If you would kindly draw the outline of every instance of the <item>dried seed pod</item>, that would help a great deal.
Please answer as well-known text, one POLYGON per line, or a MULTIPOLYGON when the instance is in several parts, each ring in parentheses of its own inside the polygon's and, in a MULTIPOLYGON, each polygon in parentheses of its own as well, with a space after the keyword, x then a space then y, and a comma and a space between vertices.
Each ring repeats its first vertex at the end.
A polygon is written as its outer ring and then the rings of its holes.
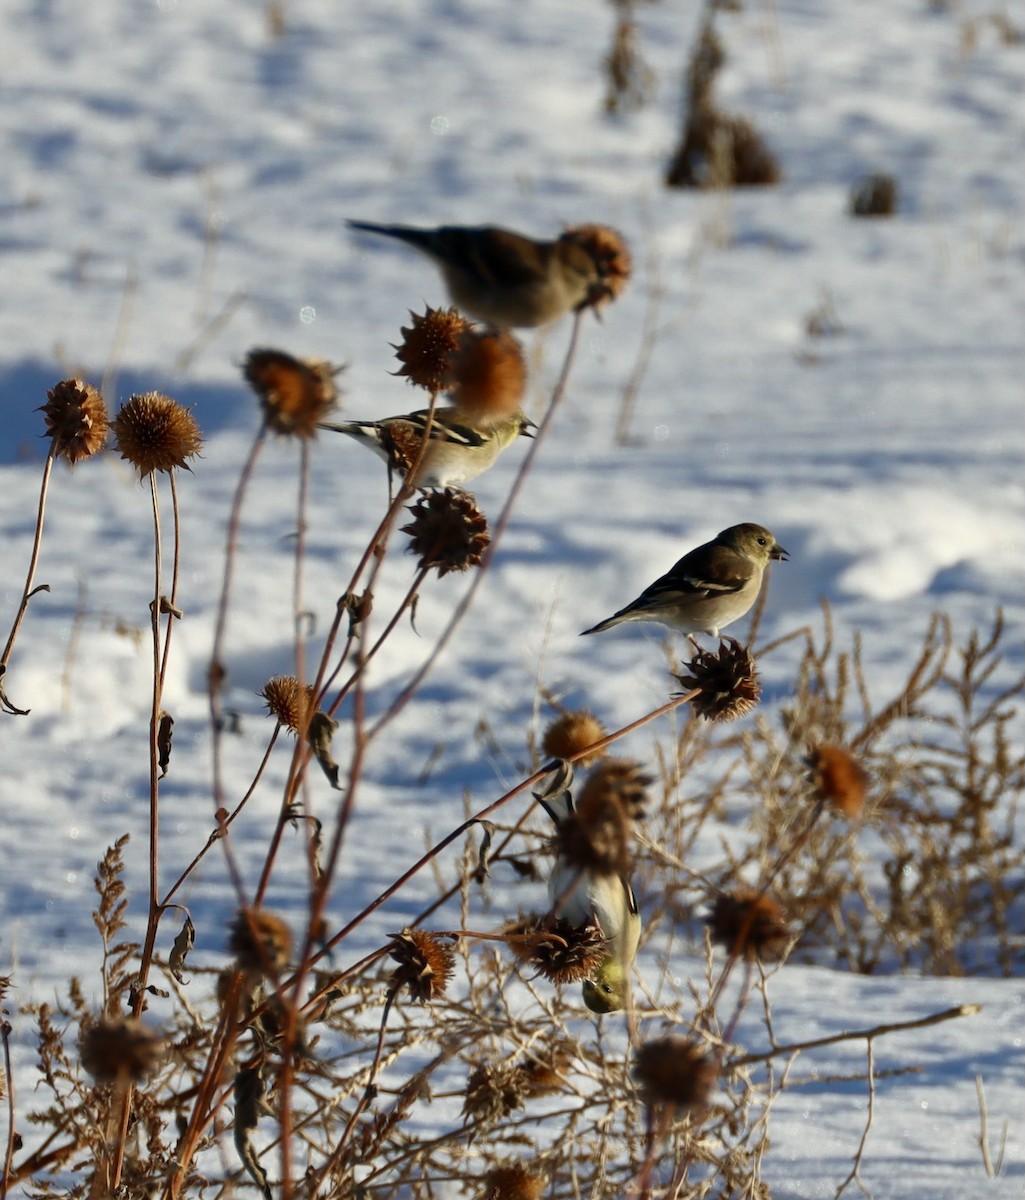
MULTIPOLYGON (((545 756, 563 759, 571 759, 605 737, 605 730, 597 717, 586 711, 565 712, 550 723, 543 736, 542 746, 545 756)), ((603 749, 574 760, 580 767, 588 767, 607 752, 603 749)))
POLYGON ((84 1028, 80 1041, 81 1062, 86 1071, 100 1083, 121 1082, 140 1082, 158 1065, 164 1048, 163 1039, 134 1019, 103 1019, 84 1028))
POLYGON ((410 311, 411 326, 400 329, 403 339, 399 345, 393 347, 402 366, 396 374, 406 377, 408 382, 436 395, 448 385, 453 360, 465 336, 473 326, 453 308, 437 309, 428 306, 423 316, 410 311))
POLYGON ((441 997, 444 993, 454 968, 454 957, 451 947, 431 932, 413 928, 404 930, 394 937, 388 953, 399 964, 391 978, 391 986, 396 992, 403 986, 408 987, 414 1000, 420 1003, 427 1003, 441 997))
POLYGON ((865 771, 851 753, 842 747, 823 743, 813 748, 808 755, 807 761, 812 773, 812 782, 819 796, 850 821, 860 816, 864 808, 868 778, 865 771))
POLYGON ((516 337, 507 331, 488 330, 483 332, 472 331, 465 334, 458 351, 453 355, 448 383, 452 401, 457 408, 477 422, 511 416, 521 408, 526 389, 526 366, 522 347, 516 337))
POLYGON ((761 688, 753 656, 737 639, 725 637, 720 640, 719 652, 700 650, 688 664, 690 675, 675 675, 676 679, 687 692, 697 688, 701 691, 691 702, 695 712, 709 721, 727 722, 736 719, 752 710, 760 700, 761 688))
POLYGON ((306 729, 314 704, 314 689, 312 685, 302 685, 294 676, 276 676, 269 679, 259 694, 265 701, 269 711, 279 723, 298 735, 306 729))
POLYGON ((116 446, 122 457, 133 464, 143 477, 155 471, 169 472, 177 468, 189 469, 186 460, 198 454, 202 443, 201 433, 191 411, 158 391, 132 396, 120 410, 113 422, 116 446))
POLYGON ((480 565, 490 541, 486 519, 477 506, 472 496, 458 489, 448 488, 428 493, 407 509, 415 518, 400 531, 411 536, 409 551, 419 557, 419 568, 436 568, 440 576, 480 565))
POLYGON ((63 458, 71 466, 103 449, 109 430, 109 420, 106 406, 102 396, 96 388, 77 379, 69 378, 58 383, 47 392, 47 403, 37 410, 43 412, 46 433, 52 440, 54 457, 63 458))
POLYGON ((529 1169, 521 1164, 510 1163, 494 1167, 485 1177, 485 1191, 482 1200, 540 1200, 548 1181, 547 1177, 529 1169))
POLYGON ((491 1123, 502 1118, 523 1105, 525 1098, 513 1071, 503 1064, 485 1063, 473 1069, 468 1077, 462 1112, 464 1118, 484 1124, 491 1123))
POLYGON ((678 1035, 670 1035, 641 1045, 636 1055, 633 1074, 645 1103, 652 1107, 667 1107, 692 1113, 701 1120, 718 1075, 718 1065, 698 1043, 678 1035))
POLYGON ((256 348, 249 352, 243 365, 243 374, 260 401, 265 424, 276 434, 306 438, 315 436, 318 426, 337 404, 338 392, 335 378, 342 368, 323 360, 297 358, 285 352, 267 348, 256 348))
POLYGON ((599 763, 591 772, 576 796, 575 809, 559 821, 556 836, 557 855, 573 868, 605 875, 628 875, 632 867, 632 838, 634 821, 641 816, 650 777, 641 772, 637 764, 627 760, 609 758, 599 763))
POLYGON ((289 961, 292 945, 291 931, 281 917, 262 908, 244 907, 239 910, 230 928, 229 948, 241 969, 265 975, 279 973, 285 969, 289 961))
POLYGON ((509 926, 504 931, 510 946, 521 960, 551 982, 558 984, 573 984, 590 978, 603 961, 606 950, 606 939, 597 925, 575 926, 568 921, 549 914, 509 926))
POLYGON ((784 952, 791 938, 782 908, 774 898, 751 887, 740 887, 729 893, 723 893, 716 897, 707 921, 713 940, 724 948, 729 954, 745 958, 755 958, 763 962, 777 961, 784 952))

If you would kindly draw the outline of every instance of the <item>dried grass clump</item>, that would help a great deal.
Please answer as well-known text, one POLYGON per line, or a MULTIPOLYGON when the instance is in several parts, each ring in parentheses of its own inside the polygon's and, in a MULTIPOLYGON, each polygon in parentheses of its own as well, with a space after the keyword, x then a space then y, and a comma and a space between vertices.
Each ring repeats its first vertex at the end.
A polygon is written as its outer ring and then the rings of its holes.
POLYGON ((132 463, 144 477, 154 472, 188 469, 188 460, 198 454, 202 443, 201 433, 191 411, 158 391, 132 396, 120 410, 113 422, 116 446, 122 458, 132 463))
POLYGON ((337 405, 338 391, 335 379, 342 368, 323 360, 297 358, 283 351, 257 347, 249 352, 243 366, 243 374, 258 398, 266 426, 276 434, 307 439, 315 436, 319 424, 337 405))
POLYGON ((393 347, 402 366, 396 374, 405 377, 410 384, 423 388, 432 394, 437 394, 448 385, 454 360, 465 336, 474 327, 453 308, 439 309, 428 306, 422 315, 410 310, 411 326, 401 328, 402 342, 393 347))
POLYGON ((47 391, 47 403, 38 410, 43 412, 46 434, 52 440, 52 451, 55 457, 64 459, 70 466, 99 452, 104 447, 109 429, 109 420, 106 405, 102 396, 96 388, 78 379, 70 378, 60 382, 47 391))
POLYGON ((400 531, 410 535, 409 552, 418 556, 419 569, 435 568, 440 577, 452 572, 463 571, 480 564, 491 541, 486 520, 470 494, 454 488, 430 492, 408 508, 414 519, 400 531))
POLYGON ((616 0, 619 12, 614 29, 610 48, 603 61, 606 84, 604 108, 608 114, 619 114, 640 109, 647 101, 654 87, 656 75, 644 60, 637 46, 637 26, 632 12, 633 0, 616 0))

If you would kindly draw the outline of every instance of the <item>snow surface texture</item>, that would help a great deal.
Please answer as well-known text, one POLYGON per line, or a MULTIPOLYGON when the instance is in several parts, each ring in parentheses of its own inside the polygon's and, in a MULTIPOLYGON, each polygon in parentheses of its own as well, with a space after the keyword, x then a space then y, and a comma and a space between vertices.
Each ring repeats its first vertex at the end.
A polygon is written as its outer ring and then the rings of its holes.
MULTIPOLYGON (((166 698, 182 752, 162 792, 166 862, 188 862, 210 818, 205 686, 229 497, 258 416, 237 369, 248 348, 266 344, 344 364, 345 413, 374 418, 421 405, 422 398, 388 373, 406 310, 445 299, 432 266, 405 248, 347 236, 342 218, 498 224, 548 236, 567 223, 602 220, 624 231, 634 250, 636 277, 602 323, 587 322, 570 389, 474 610, 364 787, 359 838, 381 851, 343 869, 346 908, 373 898, 424 845, 462 820, 464 790, 476 809, 520 777, 537 678, 617 728, 666 699, 667 680, 657 635, 641 625, 580 642, 577 632, 622 606, 687 549, 739 520, 764 522, 792 554, 773 574, 762 640, 820 621, 820 597, 829 598, 840 642, 860 633, 876 699, 899 688, 934 609, 950 613, 958 641, 1004 606, 1015 655, 1023 630, 1022 330, 1025 326, 1022 125, 1025 42, 1005 43, 983 5, 754 3, 719 21, 729 57, 719 85, 723 107, 752 116, 784 165, 780 187, 725 194, 663 190, 659 177, 677 138, 682 67, 701 11, 667 1, 639 8, 640 44, 658 80, 649 105, 627 117, 603 117, 601 69, 613 13, 589 0, 349 5, 309 0, 285 4, 285 34, 272 38, 263 6, 241 1, 19 2, 0 15, 2 117, 0 375, 4 556, 0 592, 5 621, 18 604, 38 494, 44 390, 69 373, 114 381, 110 401, 157 387, 196 409, 206 446, 181 490, 185 531, 182 604, 166 698), (899 180, 899 215, 859 222, 846 215, 850 185, 877 169, 899 180), (651 303, 658 333, 625 445, 612 435, 651 303), (500 753, 484 762, 474 731, 483 712, 500 753), (441 742, 435 789, 414 781, 441 742), (832 336, 808 334, 814 311, 836 316, 832 336)), ((0 727, 3 879, 0 974, 13 967, 18 999, 46 998, 72 971, 96 979, 92 869, 106 846, 127 827, 135 830, 133 881, 141 904, 149 663, 145 639, 151 551, 147 492, 113 455, 54 478, 39 576, 52 590, 33 602, 7 681, 12 699, 33 711, 0 727), (88 616, 68 656, 80 584, 88 616)), ((881 1081, 862 1176, 880 1197, 1021 1196, 1025 1166, 1022 980, 875 978, 793 964, 772 982, 776 1029, 794 1040, 980 1001, 982 1015, 891 1040, 876 1066, 921 1063, 922 1074, 881 1081), (1011 1121, 1003 1178, 986 1179, 978 1147, 975 1075, 983 1076, 993 1126, 1011 1121)), ((264 735, 256 689, 291 666, 289 545, 295 522, 296 451, 283 442, 268 448, 247 511, 227 656, 245 734, 228 751, 241 779, 264 735)), ((320 631, 379 512, 386 484, 382 464, 346 440, 323 437, 314 450, 306 594, 320 631)), ((798 1088, 777 1100, 765 1173, 778 1197, 829 1196, 847 1173, 865 1120, 864 1084, 798 1088)), ((369 703, 380 712, 431 644, 464 584, 444 580, 376 662, 369 703)), ((216 960, 233 894, 216 858, 192 891, 199 962, 216 960)), ((549 388, 568 332, 567 324, 532 339, 536 399, 549 388)), ((364 928, 371 948, 433 893, 422 879, 364 928)), ((266 821, 235 838, 243 870, 259 865, 278 799, 269 786, 256 801, 266 821)), ((517 446, 475 488, 486 511, 513 477, 517 446)), ((796 648, 767 663, 767 720, 794 668, 796 648)), ((378 592, 382 612, 408 587, 413 564, 397 555, 378 592)), ((861 1049, 818 1056, 822 1075, 861 1070, 861 1049)), ((21 1025, 15 1060, 27 1073, 32 1045, 21 1025)))

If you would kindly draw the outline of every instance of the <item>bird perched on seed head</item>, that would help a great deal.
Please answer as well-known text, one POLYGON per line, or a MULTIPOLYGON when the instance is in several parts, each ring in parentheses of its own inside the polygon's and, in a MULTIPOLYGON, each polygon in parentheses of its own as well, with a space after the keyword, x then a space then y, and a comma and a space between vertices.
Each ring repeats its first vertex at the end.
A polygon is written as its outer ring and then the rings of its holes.
MULTIPOLYGON (((610 275, 622 269, 606 257, 607 246, 594 243, 594 226, 566 230, 559 238, 549 241, 538 240, 498 227, 445 226, 431 229, 351 220, 346 223, 353 229, 398 239, 427 254, 440 268, 453 303, 463 312, 500 328, 541 326, 555 320, 570 311, 597 303, 618 291, 623 282, 609 283, 610 275)), ((618 235, 614 235, 626 264, 625 271, 629 269, 625 247, 618 235)))
POLYGON ((711 541, 689 552, 664 575, 649 586, 633 602, 582 633, 593 634, 627 621, 653 621, 688 634, 705 633, 718 638, 721 629, 746 614, 755 602, 761 587, 764 570, 771 560, 786 560, 789 556, 768 530, 758 524, 744 523, 725 529, 711 541))
MULTIPOLYGON (((583 1000, 589 1009, 601 1015, 623 1009, 627 1003, 628 975, 636 957, 641 930, 641 920, 635 895, 629 878, 624 875, 610 875, 583 869, 568 862, 560 854, 553 865, 548 885, 552 913, 578 929, 597 924, 606 941, 601 962, 582 983, 583 1000)), ((536 797, 558 827, 574 809, 571 793, 567 790, 545 796, 535 791, 536 797)))
MULTIPOLYGON (((434 410, 428 434, 428 447, 416 475, 415 485, 420 489, 460 486, 482 474, 519 435, 531 437, 535 425, 520 411, 488 421, 472 418, 453 407, 441 407, 434 410)), ((376 421, 352 421, 337 423, 319 423, 319 428, 346 434, 371 449, 387 462, 391 468, 404 475, 416 461, 431 411, 427 409, 376 421)))

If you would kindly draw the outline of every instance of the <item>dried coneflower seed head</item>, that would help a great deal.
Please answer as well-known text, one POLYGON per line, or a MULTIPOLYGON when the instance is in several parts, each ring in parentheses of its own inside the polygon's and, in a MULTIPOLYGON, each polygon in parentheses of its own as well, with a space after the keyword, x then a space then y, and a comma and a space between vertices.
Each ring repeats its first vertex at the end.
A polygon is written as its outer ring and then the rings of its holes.
POLYGON ((292 942, 290 930, 282 918, 262 908, 244 907, 239 910, 230 928, 229 948, 241 969, 266 974, 281 973, 287 966, 291 954, 292 942))
POLYGON ((790 940, 790 934, 781 905, 771 896, 749 887, 740 887, 729 893, 720 894, 715 900, 707 920, 713 940, 724 948, 729 954, 748 959, 770 962, 778 960, 785 950, 790 940))
POLYGON ((718 1070, 716 1063, 699 1044, 678 1035, 671 1035, 643 1044, 636 1054, 633 1074, 645 1103, 652 1107, 668 1106, 674 1109, 692 1112, 700 1120, 716 1081, 718 1070))
POLYGON ((176 468, 189 468, 186 460, 198 454, 202 443, 201 433, 191 411, 158 391, 132 396, 120 410, 113 422, 116 445, 122 457, 133 464, 143 477, 155 471, 170 471, 176 468))
POLYGON ((259 694, 265 701, 269 711, 278 722, 298 734, 304 732, 314 705, 314 689, 312 685, 303 685, 294 676, 276 676, 269 680, 259 694))
POLYGON ((559 823, 556 839, 559 856, 571 866, 581 870, 607 875, 625 875, 631 871, 633 822, 641 815, 649 777, 640 772, 635 763, 620 759, 606 759, 594 768, 577 794, 574 810, 559 823))
POLYGON ((524 1094, 528 1097, 537 1097, 557 1093, 565 1087, 566 1080, 572 1061, 572 1055, 566 1046, 556 1044, 545 1052, 539 1053, 515 1067, 524 1094))
POLYGON ((409 551, 419 557, 418 565, 421 569, 432 567, 437 569, 439 576, 480 565, 490 541, 486 519, 477 507, 471 495, 458 489, 449 488, 430 492, 408 508, 415 518, 400 531, 411 536, 409 551))
POLYGON ((588 224, 572 227, 566 230, 562 237, 572 240, 584 248, 596 264, 600 278, 599 283, 593 287, 585 306, 598 308, 618 298, 630 278, 632 267, 631 257, 624 238, 615 229, 597 224, 588 224))
POLYGON ((540 1200, 548 1181, 546 1176, 531 1170, 522 1164, 511 1163, 494 1167, 485 1178, 485 1190, 483 1200, 540 1200))
POLYGON ((526 366, 522 348, 516 337, 507 331, 473 331, 466 334, 452 360, 448 384, 453 404, 476 421, 496 420, 513 415, 521 408, 526 388, 526 366))
POLYGON ((518 1085, 513 1072, 503 1064, 485 1063, 473 1069, 468 1078, 462 1112, 464 1117, 482 1123, 490 1123, 503 1117, 523 1104, 524 1096, 518 1085))
POLYGON ((435 395, 447 386, 453 360, 465 334, 472 329, 472 325, 453 308, 437 309, 428 306, 423 316, 410 311, 411 326, 401 328, 402 342, 394 348, 402 366, 396 374, 406 377, 408 382, 435 395))
POLYGON ((86 1071, 100 1082, 140 1082, 157 1066, 163 1050, 163 1039, 134 1019, 119 1020, 104 1019, 88 1026, 83 1032, 80 1041, 81 1062, 86 1071))
POLYGON ((51 437, 54 456, 63 459, 71 466, 101 450, 105 444, 109 428, 108 412, 102 396, 96 388, 77 379, 65 379, 47 391, 47 403, 38 410, 43 412, 47 436, 51 437))
POLYGON ((724 636, 720 641, 719 652, 700 650, 687 665, 691 673, 674 676, 687 692, 697 688, 701 691, 691 702, 695 712, 709 721, 728 722, 743 716, 757 705, 761 691, 754 659, 749 650, 736 639, 724 636))
POLYGON ((428 1003, 443 995, 454 969, 454 957, 451 947, 442 941, 433 933, 418 929, 406 929, 394 937, 389 950, 390 955, 399 965, 393 973, 391 981, 393 989, 397 991, 404 986, 408 987, 414 1000, 420 1003, 428 1003))
MULTIPOLYGON (((542 744, 545 756, 569 760, 605 737, 605 731, 600 722, 594 715, 585 711, 565 712, 555 719, 545 731, 542 744)), ((580 767, 588 767, 607 752, 602 749, 574 760, 580 767)))
POLYGON ((336 405, 338 394, 335 379, 341 368, 323 360, 297 358, 276 349, 258 348, 250 351, 243 365, 243 374, 260 401, 265 423, 274 433, 309 438, 315 436, 318 426, 336 405))
POLYGON ((508 943, 520 959, 549 981, 560 985, 577 983, 591 977, 603 960, 606 949, 606 939, 597 925, 575 926, 566 920, 549 914, 531 921, 520 922, 505 929, 508 943))
POLYGON ((866 800, 867 778, 866 772, 850 752, 836 745, 820 744, 811 750, 807 760, 812 772, 812 782, 819 796, 831 805, 847 819, 855 819, 861 815, 866 800))

